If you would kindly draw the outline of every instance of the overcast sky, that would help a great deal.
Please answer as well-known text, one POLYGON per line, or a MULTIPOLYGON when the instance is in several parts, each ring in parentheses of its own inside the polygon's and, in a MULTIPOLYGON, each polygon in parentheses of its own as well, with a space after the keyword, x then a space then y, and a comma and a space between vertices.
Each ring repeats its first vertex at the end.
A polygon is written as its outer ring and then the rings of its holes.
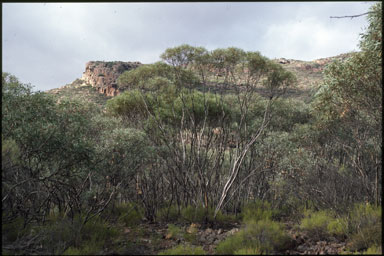
POLYGON ((285 58, 303 60, 313 60, 358 50, 359 36, 368 24, 365 16, 352 19, 330 19, 330 16, 339 16, 361 14, 367 11, 373 2, 212 2, 195 3, 2 3, 2 56, 3 72, 8 72, 16 76, 24 83, 31 83, 38 90, 43 91, 65 85, 82 76, 86 62, 93 60, 108 61, 139 61, 143 63, 152 63, 160 60, 159 56, 168 48, 178 46, 185 43, 195 46, 204 46, 208 51, 218 48, 237 47, 247 51, 257 51, 269 58, 285 58))

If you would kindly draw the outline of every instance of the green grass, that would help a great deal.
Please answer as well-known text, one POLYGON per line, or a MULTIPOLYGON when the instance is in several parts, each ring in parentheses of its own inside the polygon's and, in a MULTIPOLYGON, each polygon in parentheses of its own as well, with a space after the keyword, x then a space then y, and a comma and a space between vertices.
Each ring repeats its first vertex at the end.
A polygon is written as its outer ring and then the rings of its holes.
POLYGON ((206 253, 201 246, 197 247, 185 245, 179 245, 175 247, 164 251, 159 253, 158 255, 205 255, 206 253))

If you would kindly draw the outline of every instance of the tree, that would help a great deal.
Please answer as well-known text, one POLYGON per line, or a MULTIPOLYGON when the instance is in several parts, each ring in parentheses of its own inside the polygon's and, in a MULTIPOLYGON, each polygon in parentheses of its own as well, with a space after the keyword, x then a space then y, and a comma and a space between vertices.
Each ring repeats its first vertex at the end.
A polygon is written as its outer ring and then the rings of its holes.
POLYGON ((359 180, 362 190, 361 201, 364 197, 370 201, 375 201, 377 205, 381 199, 379 195, 381 175, 381 162, 382 120, 382 26, 381 2, 372 6, 368 14, 369 26, 362 35, 360 43, 360 52, 354 53, 346 62, 335 62, 327 67, 325 71, 325 79, 324 84, 319 90, 312 105, 314 109, 314 115, 319 117, 316 124, 318 128, 328 134, 328 140, 323 140, 324 145, 339 153, 332 155, 339 164, 338 168, 342 167, 359 180))

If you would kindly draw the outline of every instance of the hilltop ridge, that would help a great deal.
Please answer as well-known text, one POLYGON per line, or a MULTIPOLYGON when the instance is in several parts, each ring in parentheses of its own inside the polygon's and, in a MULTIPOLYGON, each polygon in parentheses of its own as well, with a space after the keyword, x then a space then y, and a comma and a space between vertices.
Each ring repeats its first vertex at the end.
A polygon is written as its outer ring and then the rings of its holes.
MULTIPOLYGON (((137 61, 133 62, 113 61, 108 62, 102 61, 90 61, 86 63, 82 77, 77 79, 71 83, 58 88, 48 90, 47 93, 54 94, 60 98, 64 97, 79 98, 86 101, 94 102, 100 105, 104 105, 107 100, 123 92, 117 85, 117 79, 123 72, 134 69, 144 64, 137 61)), ((296 75, 298 83, 296 88, 288 90, 288 97, 308 98, 311 90, 321 83, 323 79, 323 71, 327 65, 336 60, 343 61, 350 57, 354 53, 345 53, 336 56, 318 59, 311 61, 305 61, 292 59, 280 58, 272 59, 276 62, 280 64, 286 69, 292 72, 296 75)))

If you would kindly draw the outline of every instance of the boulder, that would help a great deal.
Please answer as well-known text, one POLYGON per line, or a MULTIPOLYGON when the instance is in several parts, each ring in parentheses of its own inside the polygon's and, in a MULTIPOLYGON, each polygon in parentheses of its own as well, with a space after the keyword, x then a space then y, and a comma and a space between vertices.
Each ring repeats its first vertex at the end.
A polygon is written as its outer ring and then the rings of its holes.
POLYGON ((109 62, 95 61, 91 61, 86 64, 85 72, 83 72, 82 80, 87 84, 89 84, 97 89, 99 93, 105 94, 108 96, 114 96, 119 95, 120 91, 117 85, 117 79, 123 72, 131 70, 136 68, 143 64, 139 62, 125 62, 119 61, 109 62))

